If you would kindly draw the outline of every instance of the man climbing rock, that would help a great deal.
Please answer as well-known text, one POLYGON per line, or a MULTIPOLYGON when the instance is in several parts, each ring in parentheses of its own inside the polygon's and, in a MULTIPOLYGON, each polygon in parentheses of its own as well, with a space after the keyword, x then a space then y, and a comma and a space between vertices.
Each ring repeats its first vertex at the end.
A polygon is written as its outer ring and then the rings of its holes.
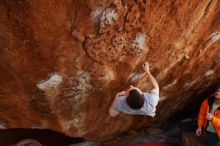
POLYGON ((218 86, 218 88, 215 92, 213 96, 211 96, 204 100, 200 108, 198 119, 198 129, 196 130, 196 134, 197 136, 201 136, 202 134, 203 129, 205 133, 204 139, 205 137, 205 142, 206 142, 208 146, 219 146, 220 144, 220 122, 220 86, 218 86))
POLYGON ((157 82, 153 76, 151 74, 149 70, 149 64, 150 63, 146 62, 143 64, 143 68, 146 73, 149 77, 150 80, 153 85, 153 89, 148 93, 147 92, 143 92, 138 88, 131 85, 130 85, 128 90, 117 93, 115 98, 110 108, 109 107, 109 112, 110 116, 114 117, 120 113, 121 112, 122 112, 133 115, 147 115, 153 117, 155 116, 156 107, 158 103, 159 99, 159 86, 157 82))

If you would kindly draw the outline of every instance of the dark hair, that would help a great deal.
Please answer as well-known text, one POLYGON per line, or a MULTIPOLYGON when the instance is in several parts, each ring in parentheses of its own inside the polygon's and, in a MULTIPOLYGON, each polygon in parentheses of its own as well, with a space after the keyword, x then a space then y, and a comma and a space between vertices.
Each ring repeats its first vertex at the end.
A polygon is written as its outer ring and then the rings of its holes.
POLYGON ((133 109, 138 109, 142 108, 142 107, 144 103, 144 99, 143 95, 138 92, 137 90, 133 89, 134 90, 130 90, 129 94, 126 100, 127 103, 129 107, 131 107, 133 109))

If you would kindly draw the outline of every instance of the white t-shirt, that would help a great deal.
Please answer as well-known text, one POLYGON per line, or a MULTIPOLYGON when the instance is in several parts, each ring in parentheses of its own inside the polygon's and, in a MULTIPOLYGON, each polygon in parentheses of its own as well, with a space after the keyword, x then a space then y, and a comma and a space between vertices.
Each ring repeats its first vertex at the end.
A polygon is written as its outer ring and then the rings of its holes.
MULTIPOLYGON (((215 132, 215 129, 211 121, 210 121, 207 127, 207 131, 211 132, 215 132)), ((212 107, 210 111, 210 113, 214 115, 214 112, 220 105, 218 104, 213 103, 212 107)))
POLYGON ((122 112, 133 115, 147 115, 153 117, 155 116, 156 108, 157 105, 159 100, 159 96, 155 93, 151 91, 152 92, 146 93, 148 92, 143 92, 144 98, 144 104, 142 108, 136 110, 131 108, 127 105, 126 98, 128 97, 124 96, 120 96, 117 102, 113 108, 114 112, 118 114, 118 113, 122 112))

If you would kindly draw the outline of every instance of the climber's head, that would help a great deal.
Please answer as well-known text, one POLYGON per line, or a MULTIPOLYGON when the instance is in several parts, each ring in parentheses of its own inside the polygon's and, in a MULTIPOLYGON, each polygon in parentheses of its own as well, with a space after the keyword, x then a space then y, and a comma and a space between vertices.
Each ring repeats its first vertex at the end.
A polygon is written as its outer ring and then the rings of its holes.
POLYGON ((220 85, 219 85, 215 93, 214 94, 216 98, 220 99, 220 85))
POLYGON ((127 91, 128 95, 126 99, 126 101, 129 107, 131 107, 133 109, 138 109, 142 108, 142 107, 144 103, 144 97, 141 90, 138 88, 131 85, 130 85, 128 90, 127 91))

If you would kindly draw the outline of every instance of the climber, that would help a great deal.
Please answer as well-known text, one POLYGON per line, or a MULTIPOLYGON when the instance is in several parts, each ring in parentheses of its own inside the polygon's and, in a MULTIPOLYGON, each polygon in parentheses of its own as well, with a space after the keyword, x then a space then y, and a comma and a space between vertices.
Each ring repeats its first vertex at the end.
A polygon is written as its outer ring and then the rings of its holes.
POLYGON ((201 105, 198 117, 198 128, 196 131, 196 135, 199 136, 201 136, 203 132, 204 133, 204 137, 203 138, 208 146, 219 146, 220 144, 220 104, 220 84, 214 94, 203 101, 201 105))
POLYGON ((149 70, 149 63, 146 61, 142 66, 144 70, 147 74, 148 75, 150 80, 153 85, 153 89, 148 93, 147 92, 143 92, 138 88, 131 85, 130 85, 128 90, 117 93, 113 102, 110 108, 109 109, 109 113, 111 117, 115 117, 117 115, 121 112, 122 112, 133 115, 147 115, 153 117, 155 116, 156 107, 158 103, 159 99, 159 86, 157 82, 153 76, 151 74, 149 70))

